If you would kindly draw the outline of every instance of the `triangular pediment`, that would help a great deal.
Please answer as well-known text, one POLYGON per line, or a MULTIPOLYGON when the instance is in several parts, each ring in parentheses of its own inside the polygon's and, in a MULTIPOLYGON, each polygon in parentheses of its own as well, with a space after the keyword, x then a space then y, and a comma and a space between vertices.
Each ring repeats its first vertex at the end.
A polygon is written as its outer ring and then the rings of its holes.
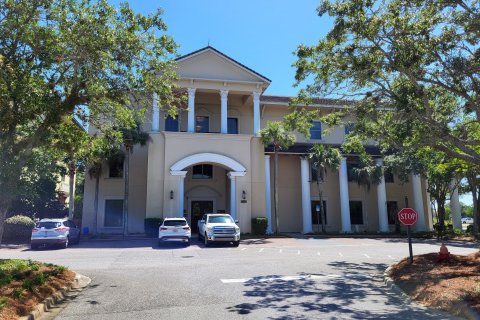
POLYGON ((177 59, 177 72, 180 77, 186 79, 205 79, 227 81, 254 82, 262 82, 269 84, 270 80, 260 74, 229 57, 217 50, 211 47, 207 47, 181 57, 177 59))

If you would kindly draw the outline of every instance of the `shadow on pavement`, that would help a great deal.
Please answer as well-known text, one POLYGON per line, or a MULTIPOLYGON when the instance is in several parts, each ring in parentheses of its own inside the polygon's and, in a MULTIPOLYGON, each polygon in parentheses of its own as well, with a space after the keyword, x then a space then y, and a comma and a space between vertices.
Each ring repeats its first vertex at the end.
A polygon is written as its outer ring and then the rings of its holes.
POLYGON ((321 274, 298 274, 298 279, 286 280, 278 275, 272 275, 253 278, 244 283, 244 289, 243 294, 247 301, 255 300, 253 302, 236 304, 226 309, 232 313, 243 315, 250 314, 254 316, 255 310, 262 310, 262 314, 265 314, 265 309, 270 309, 268 313, 276 315, 269 319, 321 319, 325 318, 334 319, 413 319, 438 319, 440 313, 415 306, 407 306, 402 298, 392 294, 377 277, 387 268, 386 264, 362 263, 350 263, 339 261, 328 264, 344 276, 321 274))

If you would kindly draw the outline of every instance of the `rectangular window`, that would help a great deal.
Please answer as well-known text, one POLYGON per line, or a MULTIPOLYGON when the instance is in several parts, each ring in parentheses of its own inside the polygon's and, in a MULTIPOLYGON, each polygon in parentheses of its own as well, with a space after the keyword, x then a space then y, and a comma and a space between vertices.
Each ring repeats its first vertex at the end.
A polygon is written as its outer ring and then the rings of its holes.
POLYGON ((363 225, 363 210, 362 201, 351 201, 349 202, 350 206, 350 216, 351 224, 354 225, 363 225))
POLYGON ((179 123, 178 121, 178 117, 174 118, 170 116, 167 116, 165 119, 165 131, 176 132, 178 132, 179 123))
POLYGON ((105 211, 104 226, 107 227, 122 227, 123 225, 123 200, 105 200, 105 211))
POLYGON ((310 129, 310 139, 315 139, 320 140, 321 138, 321 122, 317 121, 313 121, 312 123, 312 127, 310 129))
POLYGON ((124 159, 121 157, 117 157, 113 158, 108 161, 109 169, 109 178, 121 178, 123 177, 124 163, 124 159))
POLYGON ((387 201, 387 207, 388 219, 388 223, 391 225, 395 225, 398 211, 398 205, 396 201, 387 201))
POLYGON ((310 171, 311 177, 311 181, 315 181, 316 183, 317 179, 317 168, 315 166, 311 165, 311 173, 310 171))
MULTIPOLYGON (((322 224, 322 216, 320 216, 319 211, 317 214, 317 205, 318 207, 320 202, 316 200, 313 201, 311 201, 312 225, 313 224, 322 224)), ((327 207, 326 202, 327 201, 323 200, 323 217, 325 220, 325 224, 327 224, 327 207)))
POLYGON ((207 116, 196 116, 196 129, 195 127, 196 132, 201 133, 208 133, 209 131, 209 117, 207 116))
POLYGON ((347 161, 347 171, 348 181, 351 182, 356 180, 354 172, 355 169, 358 168, 358 164, 352 163, 348 163, 347 161))
POLYGON ((391 170, 387 169, 384 172, 384 177, 385 183, 394 183, 394 176, 391 170))
POLYGON ((227 125, 228 129, 228 134, 238 134, 238 118, 230 118, 230 117, 226 120, 228 121, 227 125))
POLYGON ((213 175, 213 166, 208 164, 203 164, 201 165, 197 165, 193 166, 192 171, 192 179, 212 179, 213 175))
POLYGON ((347 123, 344 125, 345 135, 346 135, 353 131, 355 126, 355 124, 353 123, 347 123))

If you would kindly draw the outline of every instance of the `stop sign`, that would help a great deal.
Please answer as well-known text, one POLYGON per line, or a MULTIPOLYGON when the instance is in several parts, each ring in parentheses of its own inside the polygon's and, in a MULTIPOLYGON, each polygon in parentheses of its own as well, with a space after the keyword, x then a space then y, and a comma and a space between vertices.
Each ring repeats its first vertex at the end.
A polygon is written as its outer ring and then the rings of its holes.
POLYGON ((417 214, 415 210, 411 208, 402 208, 398 213, 398 218, 400 222, 404 225, 412 225, 416 223, 417 219, 417 214))

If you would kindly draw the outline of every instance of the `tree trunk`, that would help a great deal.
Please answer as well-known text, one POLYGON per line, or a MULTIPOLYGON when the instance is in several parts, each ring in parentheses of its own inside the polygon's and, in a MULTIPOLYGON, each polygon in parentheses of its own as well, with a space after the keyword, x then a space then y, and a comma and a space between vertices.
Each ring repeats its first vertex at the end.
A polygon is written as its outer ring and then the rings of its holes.
POLYGON ((475 189, 472 190, 473 206, 473 216, 474 220, 473 229, 474 233, 478 233, 480 229, 480 192, 478 191, 479 187, 480 186, 475 186, 475 189))
POLYGON ((275 234, 279 235, 279 229, 278 208, 278 151, 275 147, 274 164, 274 204, 275 224, 275 234))
POLYGON ((73 220, 74 205, 75 185, 75 178, 76 168, 75 161, 70 161, 69 164, 69 171, 68 169, 69 177, 69 212, 68 216, 70 220, 73 220))
POLYGON ((0 245, 2 242, 4 231, 5 222, 6 218, 6 215, 11 205, 12 201, 9 199, 0 199, 0 245))
POLYGON ((439 225, 438 232, 438 238, 442 238, 444 233, 445 225, 444 226, 445 220, 445 200, 437 200, 438 210, 438 221, 439 225))
POLYGON ((124 225, 123 232, 124 236, 128 236, 128 209, 129 187, 129 161, 131 148, 130 146, 126 146, 125 158, 124 173, 124 193, 123 214, 123 219, 124 225))

